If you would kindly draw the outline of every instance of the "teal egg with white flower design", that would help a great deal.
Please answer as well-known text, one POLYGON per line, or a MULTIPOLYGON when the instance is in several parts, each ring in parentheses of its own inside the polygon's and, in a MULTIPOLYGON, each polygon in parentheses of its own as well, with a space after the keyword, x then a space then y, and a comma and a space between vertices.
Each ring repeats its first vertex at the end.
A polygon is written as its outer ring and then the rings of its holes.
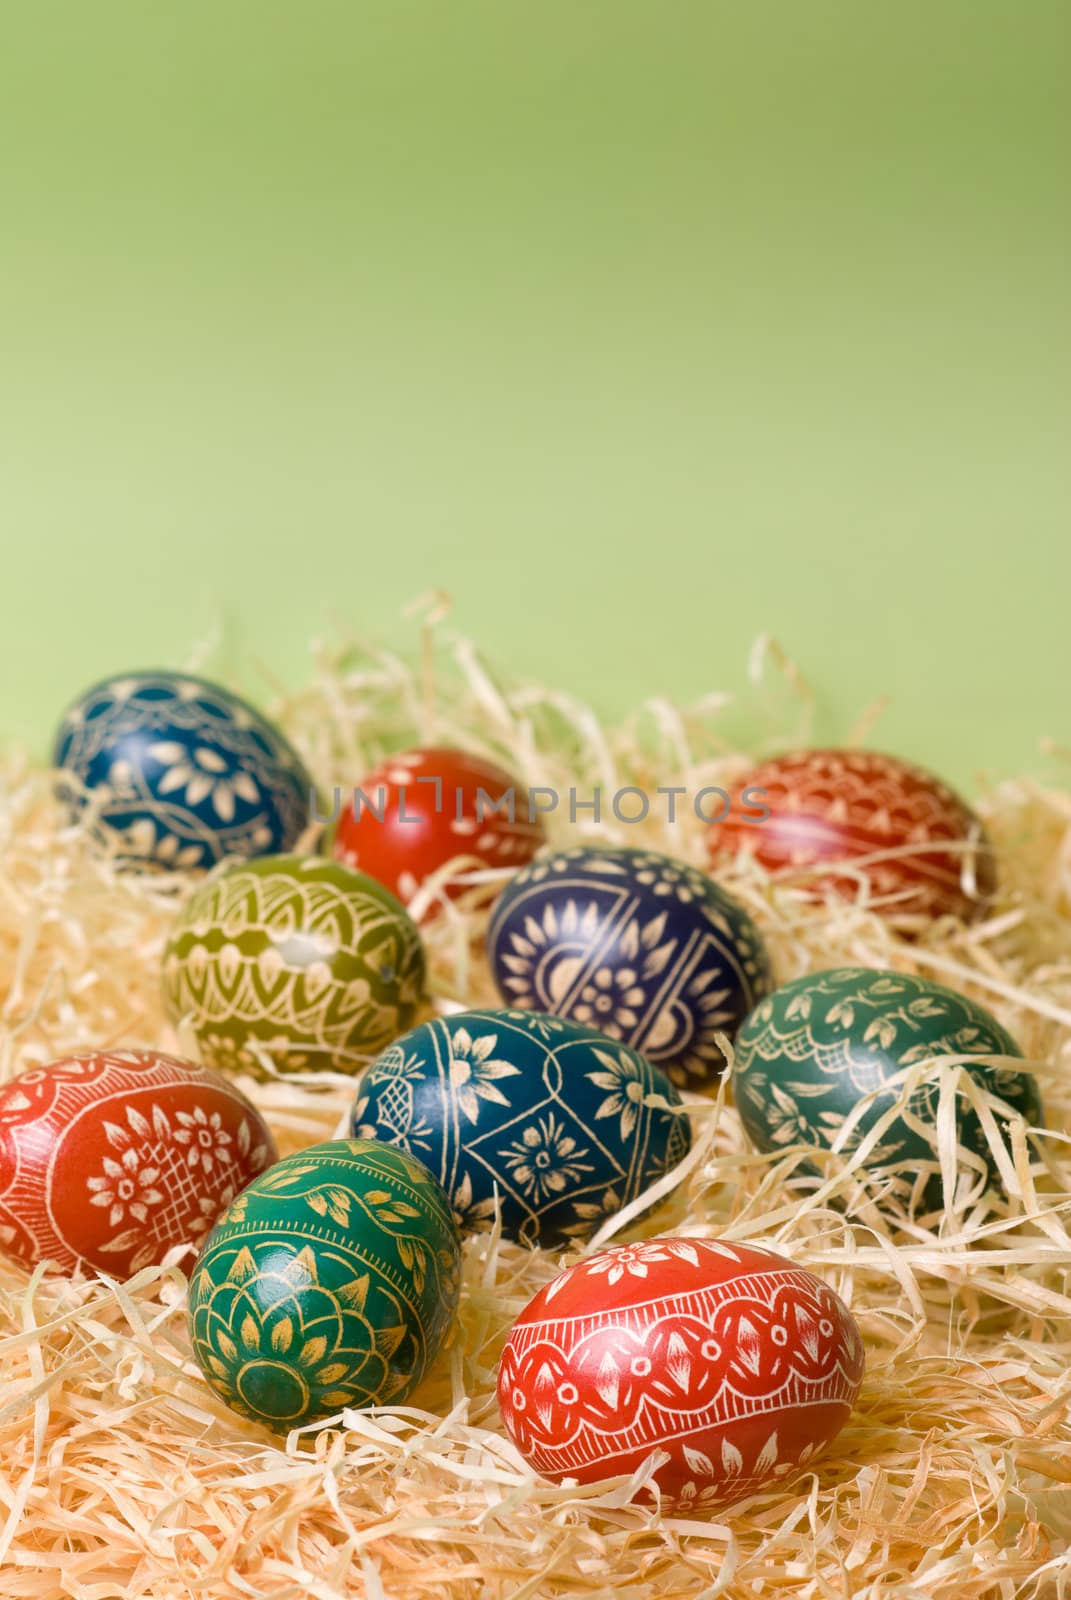
MULTIPOLYGON (((861 1159, 862 1177, 887 1212, 935 1210, 944 1198, 938 1127, 942 1109, 940 1074, 925 1070, 929 1063, 958 1058, 974 1088, 986 1096, 993 1129, 1006 1138, 1010 1117, 1021 1116, 1029 1126, 1042 1124, 1042 1104, 1035 1077, 1022 1066, 1019 1046, 994 1017, 975 1001, 939 983, 903 972, 847 967, 808 974, 776 989, 747 1017, 735 1041, 734 1089, 741 1120, 752 1142, 762 1151, 836 1148, 848 1158, 882 1125, 861 1159), (899 1075, 917 1065, 921 1082, 905 1093, 899 1075)), ((957 1182, 1000 1192, 1005 1186, 981 1116, 960 1094, 944 1102, 959 1152, 957 1182)))
POLYGON ((617 1212, 677 1165, 690 1148, 690 1129, 677 1091, 660 1070, 628 1046, 586 1026, 541 1013, 508 1009, 463 1011, 425 1023, 394 1042, 363 1073, 351 1117, 353 1135, 385 1141, 424 1162, 443 1185, 461 1227, 472 1230, 491 1225, 498 1202, 504 1235, 530 1246, 552 1247, 589 1238, 607 1217, 617 1212))
POLYGON ((66 712, 54 741, 53 761, 58 773, 57 791, 73 819, 87 813, 92 839, 112 852, 123 866, 143 869, 201 871, 228 857, 247 858, 288 850, 296 844, 309 821, 312 781, 299 755, 280 730, 251 705, 221 686, 196 676, 165 670, 116 675, 86 690, 66 712))

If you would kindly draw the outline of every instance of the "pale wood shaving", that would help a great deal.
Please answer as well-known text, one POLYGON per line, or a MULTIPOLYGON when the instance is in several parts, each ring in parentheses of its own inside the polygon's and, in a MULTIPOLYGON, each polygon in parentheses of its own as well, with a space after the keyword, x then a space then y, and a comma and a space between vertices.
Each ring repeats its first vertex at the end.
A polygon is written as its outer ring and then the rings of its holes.
MULTIPOLYGON (((460 1334, 407 1408, 345 1416, 342 1428, 311 1430, 283 1445, 228 1412, 203 1383, 190 1355, 183 1316, 188 1252, 123 1284, 53 1280, 0 1264, 0 1591, 6 1600, 187 1600, 191 1596, 241 1600, 550 1600, 628 1595, 630 1600, 749 1600, 757 1594, 812 1600, 1006 1600, 1071 1593, 1071 901, 1071 794, 1023 779, 989 791, 980 804, 1003 861, 1001 898, 986 922, 969 929, 945 923, 909 945, 868 909, 865 871, 858 904, 812 903, 748 865, 723 877, 763 927, 780 981, 820 967, 852 963, 898 967, 963 987, 996 1013, 1037 1067, 1046 1104, 1046 1132, 1002 1138, 983 1097, 969 1087, 1012 1196, 995 1214, 967 1198, 940 1230, 892 1230, 872 1203, 850 1227, 841 1206, 857 1186, 850 1166, 830 1155, 817 1180, 800 1174, 800 1151, 758 1156, 745 1142, 729 1089, 692 1105, 697 1147, 682 1184, 651 1215, 610 1220, 596 1243, 655 1230, 766 1240, 824 1275, 852 1305, 868 1344, 868 1371, 856 1415, 812 1473, 703 1522, 630 1505, 633 1483, 618 1481, 578 1491, 537 1481, 502 1433, 493 1399, 496 1360, 510 1323, 561 1262, 485 1235, 467 1240, 460 1334)), ((444 598, 421 601, 425 633, 414 663, 368 647, 318 648, 312 686, 274 707, 325 789, 351 787, 386 751, 417 742, 460 743, 502 761, 527 783, 590 795, 591 785, 726 784, 753 757, 805 738, 813 704, 803 676, 770 639, 759 641, 746 700, 715 694, 683 709, 656 698, 608 729, 573 695, 498 683, 469 641, 443 638, 444 598)), ((0 820, 0 1079, 88 1044, 181 1047, 161 1015, 158 964, 170 921, 190 881, 119 875, 58 812, 47 774, 15 755, 3 765, 0 820)), ((426 924, 435 999, 442 1006, 496 1001, 477 942, 501 874, 469 870, 465 900, 446 900, 441 888, 473 864, 459 861, 424 893, 439 913, 426 924)), ((343 1129, 353 1080, 244 1082, 271 1122, 284 1153, 343 1129)), ((672 827, 655 809, 645 825, 570 823, 562 808, 547 821, 555 842, 591 835, 654 846, 704 865, 703 826, 686 810, 672 827)), ((904 1093, 922 1076, 962 1077, 953 1061, 905 1073, 904 1093)), ((956 1164, 945 1125, 941 1156, 956 1164)))

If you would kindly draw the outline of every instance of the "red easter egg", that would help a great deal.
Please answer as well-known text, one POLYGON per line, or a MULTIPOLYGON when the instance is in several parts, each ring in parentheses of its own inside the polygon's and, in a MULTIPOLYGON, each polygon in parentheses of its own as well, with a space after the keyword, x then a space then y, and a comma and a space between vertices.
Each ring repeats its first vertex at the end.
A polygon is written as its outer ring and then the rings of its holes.
POLYGON ((149 1050, 82 1052, 23 1073, 0 1090, 0 1251, 27 1267, 46 1259, 71 1272, 82 1265, 120 1279, 161 1260, 174 1245, 199 1241, 237 1192, 278 1157, 272 1136, 260 1113, 230 1082, 209 1068, 149 1050))
MULTIPOLYGON (((453 858, 466 854, 490 868, 520 868, 534 856, 546 838, 540 819, 529 820, 528 791, 506 771, 476 755, 451 748, 421 748, 393 756, 366 777, 341 811, 332 846, 334 857, 376 878, 406 905, 425 879, 453 858)), ((450 886, 451 895, 462 893, 461 886, 450 886)))
POLYGON ((634 1472, 657 1450, 669 1455, 653 1476, 664 1502, 675 1508, 707 1508, 738 1500, 806 1463, 846 1424, 865 1370, 862 1340, 853 1318, 839 1297, 817 1276, 762 1247, 689 1238, 658 1238, 605 1251, 566 1269, 534 1297, 511 1331, 500 1365, 497 1394, 504 1425, 526 1459, 549 1480, 587 1483, 634 1472))
MULTIPOLYGON (((709 828, 708 847, 712 861, 747 849, 769 871, 791 881, 795 871, 853 861, 870 881, 872 896, 884 902, 877 907, 887 918, 919 921, 950 914, 968 921, 984 913, 996 887, 996 866, 990 846, 979 820, 962 799, 931 773, 898 759, 873 752, 821 749, 788 754, 756 765, 729 793, 728 814, 709 828)), ((860 892, 860 877, 831 871, 814 878, 809 869, 799 882, 818 893, 828 889, 853 900, 860 892)))

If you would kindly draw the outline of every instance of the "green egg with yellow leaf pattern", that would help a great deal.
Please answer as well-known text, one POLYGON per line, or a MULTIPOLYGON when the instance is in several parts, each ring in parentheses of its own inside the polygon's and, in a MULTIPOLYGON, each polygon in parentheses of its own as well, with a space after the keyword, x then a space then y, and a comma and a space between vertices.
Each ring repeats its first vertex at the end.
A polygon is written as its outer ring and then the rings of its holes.
POLYGON ((459 1292, 460 1243, 447 1198, 429 1171, 415 1158, 370 1139, 327 1141, 285 1158, 253 1181, 234 1200, 206 1239, 190 1278, 188 1321, 194 1354, 210 1386, 239 1414, 282 1432, 352 1408, 401 1403, 417 1385, 454 1326, 459 1292))

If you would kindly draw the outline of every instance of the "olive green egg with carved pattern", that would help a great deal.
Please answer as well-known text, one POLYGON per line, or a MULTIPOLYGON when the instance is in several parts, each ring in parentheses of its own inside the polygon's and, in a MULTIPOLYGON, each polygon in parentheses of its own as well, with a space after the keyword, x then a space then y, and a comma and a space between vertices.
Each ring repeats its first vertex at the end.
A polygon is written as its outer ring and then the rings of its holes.
MULTIPOLYGON (((762 1151, 778 1151, 800 1145, 829 1150, 839 1137, 841 1150, 849 1156, 901 1096, 901 1086, 884 1087, 900 1070, 944 1056, 968 1058, 963 1064, 976 1086, 992 1097, 995 1125, 1006 1138, 1010 1117, 1020 1115, 1029 1126, 1042 1124, 1042 1103, 1034 1075, 1013 1062, 1023 1054, 1014 1039, 980 1004, 938 983, 905 973, 852 967, 816 972, 783 985, 763 1000, 744 1021, 735 1041, 734 1090, 739 1113, 750 1139, 762 1151), (858 1112, 858 1120, 842 1133, 846 1120, 858 1112)), ((890 1211, 938 1209, 944 1196, 936 1131, 941 1083, 932 1073, 912 1093, 864 1159, 864 1174, 873 1195, 890 1211)), ((1000 1171, 977 1112, 957 1093, 954 1109, 958 1146, 979 1160, 960 1160, 957 1184, 977 1188, 980 1179, 999 1192, 1003 1187, 1000 1171)), ((802 1170, 812 1174, 819 1169, 807 1163, 802 1170)))
POLYGON ((210 1386, 239 1414, 281 1432, 353 1408, 402 1402, 424 1375, 437 1352, 449 1339, 456 1318, 460 1271, 460 1240, 444 1191, 419 1160, 375 1141, 359 1139, 320 1143, 280 1161, 242 1190, 208 1236, 195 1264, 189 1287, 188 1322, 194 1354, 210 1386))
POLYGON ((425 990, 425 958, 417 927, 394 896, 372 878, 347 866, 315 856, 276 855, 240 863, 198 887, 179 915, 165 949, 162 992, 170 1019, 193 1033, 201 1060, 220 1069, 264 1074, 265 1059, 279 1072, 358 1071, 412 1024, 425 990))

